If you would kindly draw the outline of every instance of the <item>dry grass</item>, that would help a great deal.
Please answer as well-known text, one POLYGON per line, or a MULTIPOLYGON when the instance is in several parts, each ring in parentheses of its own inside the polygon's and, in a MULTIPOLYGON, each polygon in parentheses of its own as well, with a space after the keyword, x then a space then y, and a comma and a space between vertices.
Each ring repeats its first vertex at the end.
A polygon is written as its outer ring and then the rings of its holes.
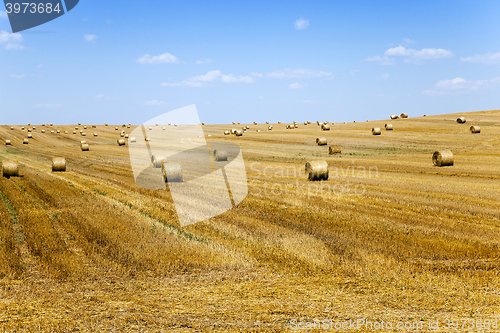
MULTIPOLYGON (((10 331, 103 331, 286 331, 290 319, 307 320, 362 318, 385 321, 457 318, 493 319, 500 309, 500 222, 498 217, 500 148, 497 135, 500 125, 500 111, 466 113, 467 120, 482 127, 481 135, 473 135, 456 124, 457 114, 393 120, 395 129, 374 140, 369 129, 384 126, 384 120, 365 123, 335 124, 328 133, 317 126, 304 126, 291 132, 283 128, 265 131, 269 125, 256 125, 241 138, 222 135, 227 125, 207 125, 203 127, 210 140, 234 142, 241 146, 246 163, 250 195, 237 207, 208 221, 180 228, 169 191, 139 189, 134 183, 126 149, 115 145, 118 135, 113 126, 97 126, 98 137, 90 137, 91 152, 80 152, 77 136, 40 134, 27 146, 20 144, 24 137, 20 128, 0 127, 0 141, 9 136, 15 146, 0 146, 0 158, 20 160, 22 178, 0 179, 0 237, 1 277, 0 328, 10 331), (325 159, 330 167, 329 181, 308 182, 304 173, 305 161, 325 159), (454 167, 434 168, 431 158, 433 151, 451 149, 456 157, 454 167), (333 155, 312 143, 319 133, 342 147, 342 155, 333 155), (65 156, 69 172, 52 174, 50 156, 65 156), (338 192, 357 186, 363 189, 362 195, 338 192)), ((61 130, 72 130, 72 126, 60 126, 61 130)))

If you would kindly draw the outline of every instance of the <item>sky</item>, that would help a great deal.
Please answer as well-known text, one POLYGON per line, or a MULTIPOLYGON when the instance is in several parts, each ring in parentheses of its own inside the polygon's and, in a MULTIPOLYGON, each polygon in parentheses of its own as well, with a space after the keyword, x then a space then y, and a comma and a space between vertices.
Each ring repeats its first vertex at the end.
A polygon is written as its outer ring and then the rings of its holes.
POLYGON ((171 110, 195 104, 201 120, 206 123, 319 121, 337 122, 387 119, 390 115, 405 112, 412 116, 500 109, 500 1, 247 1, 81 0, 73 10, 46 24, 13 35, 4 7, 0 7, 0 124, 51 123, 57 124, 104 124, 141 123, 171 110))

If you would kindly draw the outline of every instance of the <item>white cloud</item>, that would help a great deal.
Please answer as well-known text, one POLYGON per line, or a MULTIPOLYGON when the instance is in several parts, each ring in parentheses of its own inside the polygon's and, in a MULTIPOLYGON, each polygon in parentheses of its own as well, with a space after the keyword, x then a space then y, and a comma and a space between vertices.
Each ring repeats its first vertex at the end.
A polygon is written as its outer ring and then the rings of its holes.
POLYGON ((162 83, 161 86, 180 86, 199 87, 206 83, 215 81, 219 80, 225 83, 234 83, 236 82, 251 83, 255 81, 254 77, 248 76, 237 76, 233 74, 224 74, 219 70, 214 70, 208 72, 205 74, 186 79, 181 82, 171 83, 162 83))
POLYGON ((392 65, 395 63, 393 59, 385 56, 381 57, 382 56, 373 56, 375 57, 370 57, 365 60, 368 61, 378 62, 382 65, 392 65))
POLYGON ((96 98, 103 98, 106 96, 103 94, 100 94, 96 95, 96 98))
POLYGON ((38 104, 33 107, 35 108, 55 108, 61 106, 61 104, 38 104))
POLYGON ((383 73, 381 76, 382 79, 387 79, 391 76, 387 73, 383 73))
POLYGON ((197 60, 196 63, 197 64, 199 65, 211 63, 214 61, 210 59, 205 59, 207 60, 197 60))
POLYGON ((294 83, 291 83, 289 86, 290 89, 299 89, 307 86, 307 84, 302 84, 298 82, 294 83))
POLYGON ((137 62, 143 64, 152 64, 171 63, 169 64, 179 63, 179 62, 178 58, 174 56, 167 52, 167 53, 162 54, 157 56, 151 56, 147 54, 137 59, 137 62))
POLYGON ((496 77, 491 79, 485 80, 466 80, 460 77, 453 78, 455 79, 441 80, 435 84, 433 89, 423 91, 423 94, 428 95, 440 95, 451 94, 464 93, 470 91, 475 91, 481 89, 486 89, 491 87, 495 84, 500 83, 500 77, 496 77))
POLYGON ((19 50, 24 49, 24 46, 23 46, 19 44, 23 42, 23 38, 21 34, 17 33, 10 33, 6 31, 2 30, 1 32, 0 30, 0 44, 6 44, 5 49, 8 50, 19 50))
POLYGON ((402 46, 392 48, 388 49, 384 54, 386 56, 398 56, 405 57, 404 61, 418 64, 422 63, 426 60, 437 59, 441 59, 453 57, 453 53, 451 51, 443 49, 425 48, 421 50, 417 50, 409 48, 402 46))
POLYGON ((294 26, 296 30, 302 30, 306 29, 309 25, 309 21, 304 19, 299 19, 295 21, 294 26))
POLYGON ((84 38, 85 41, 95 43, 95 41, 98 37, 96 35, 92 34, 85 34, 83 38, 84 38))
POLYGON ((417 42, 411 40, 407 38, 404 38, 404 40, 407 45, 414 44, 417 42))
POLYGON ((10 76, 12 77, 10 78, 21 79, 25 77, 27 76, 24 74, 11 74, 10 76))
POLYGON ((278 70, 273 72, 267 73, 266 76, 270 78, 307 78, 328 77, 332 77, 332 73, 322 71, 307 69, 300 68, 290 69, 287 68, 283 70, 278 70))
POLYGON ((479 54, 473 56, 462 58, 461 57, 461 61, 475 63, 480 63, 488 65, 493 65, 500 64, 500 52, 495 53, 489 52, 481 55, 479 54))
POLYGON ((146 105, 155 106, 163 105, 164 103, 164 101, 152 100, 149 101, 145 103, 146 105))
POLYGON ((7 11, 0 11, 0 19, 4 19, 8 17, 7 13, 5 12, 7 11))

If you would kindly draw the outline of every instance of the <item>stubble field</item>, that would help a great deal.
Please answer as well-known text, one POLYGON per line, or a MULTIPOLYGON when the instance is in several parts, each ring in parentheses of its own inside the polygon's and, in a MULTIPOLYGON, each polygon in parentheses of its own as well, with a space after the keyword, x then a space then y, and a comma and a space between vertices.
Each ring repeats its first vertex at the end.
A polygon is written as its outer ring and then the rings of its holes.
MULTIPOLYGON (((223 131, 244 125, 207 125, 203 127, 207 141, 235 142, 241 147, 247 170, 249 193, 245 200, 233 209, 207 221, 181 228, 169 190, 144 190, 135 184, 126 146, 120 147, 115 143, 122 128, 129 134, 133 128, 98 125, 94 130, 88 125, 86 138, 71 134, 76 125, 36 126, 28 145, 22 145, 28 125, 0 126, 0 160, 18 160, 22 177, 0 178, 0 328, 6 331, 287 331, 293 328, 291 323, 331 319, 335 322, 362 319, 373 322, 421 322, 426 328, 429 321, 452 319, 500 319, 500 110, 332 125, 331 131, 322 131, 314 122, 288 131, 284 122, 268 132, 266 124, 254 125, 241 137, 223 135, 223 131), (303 170, 307 160, 327 160, 331 171, 328 182, 309 182, 303 170), (432 165, 432 152, 449 148, 454 154, 455 166, 438 168, 432 165), (50 160, 55 156, 66 157, 68 172, 52 173, 50 160), (329 156, 327 146, 316 146, 317 136, 342 147, 342 154, 329 156), (83 138, 91 145, 89 152, 82 152, 78 145, 83 138), (481 134, 470 134, 470 125, 480 125, 481 134), (380 137, 371 135, 371 127, 383 128, 380 137), (466 124, 456 124, 457 116, 466 116, 466 124), (384 131, 384 123, 393 123, 394 131, 384 131), (7 139, 12 140, 12 146, 4 146, 7 139)), ((363 326, 356 331, 372 331, 363 326)))

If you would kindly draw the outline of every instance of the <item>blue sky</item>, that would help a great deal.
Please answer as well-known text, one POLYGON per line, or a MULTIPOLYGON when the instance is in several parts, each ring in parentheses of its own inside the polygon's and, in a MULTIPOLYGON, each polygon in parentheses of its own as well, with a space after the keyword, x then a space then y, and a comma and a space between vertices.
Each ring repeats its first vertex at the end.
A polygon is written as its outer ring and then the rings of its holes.
POLYGON ((0 14, 0 123, 14 124, 51 122, 56 123, 141 123, 160 114, 195 103, 201 119, 207 123, 324 120, 334 122, 385 119, 393 113, 407 112, 410 116, 494 109, 500 108, 500 1, 421 1, 413 3, 400 1, 255 1, 245 3, 232 1, 82 0, 72 11, 51 22, 13 35, 4 8, 0 14))

